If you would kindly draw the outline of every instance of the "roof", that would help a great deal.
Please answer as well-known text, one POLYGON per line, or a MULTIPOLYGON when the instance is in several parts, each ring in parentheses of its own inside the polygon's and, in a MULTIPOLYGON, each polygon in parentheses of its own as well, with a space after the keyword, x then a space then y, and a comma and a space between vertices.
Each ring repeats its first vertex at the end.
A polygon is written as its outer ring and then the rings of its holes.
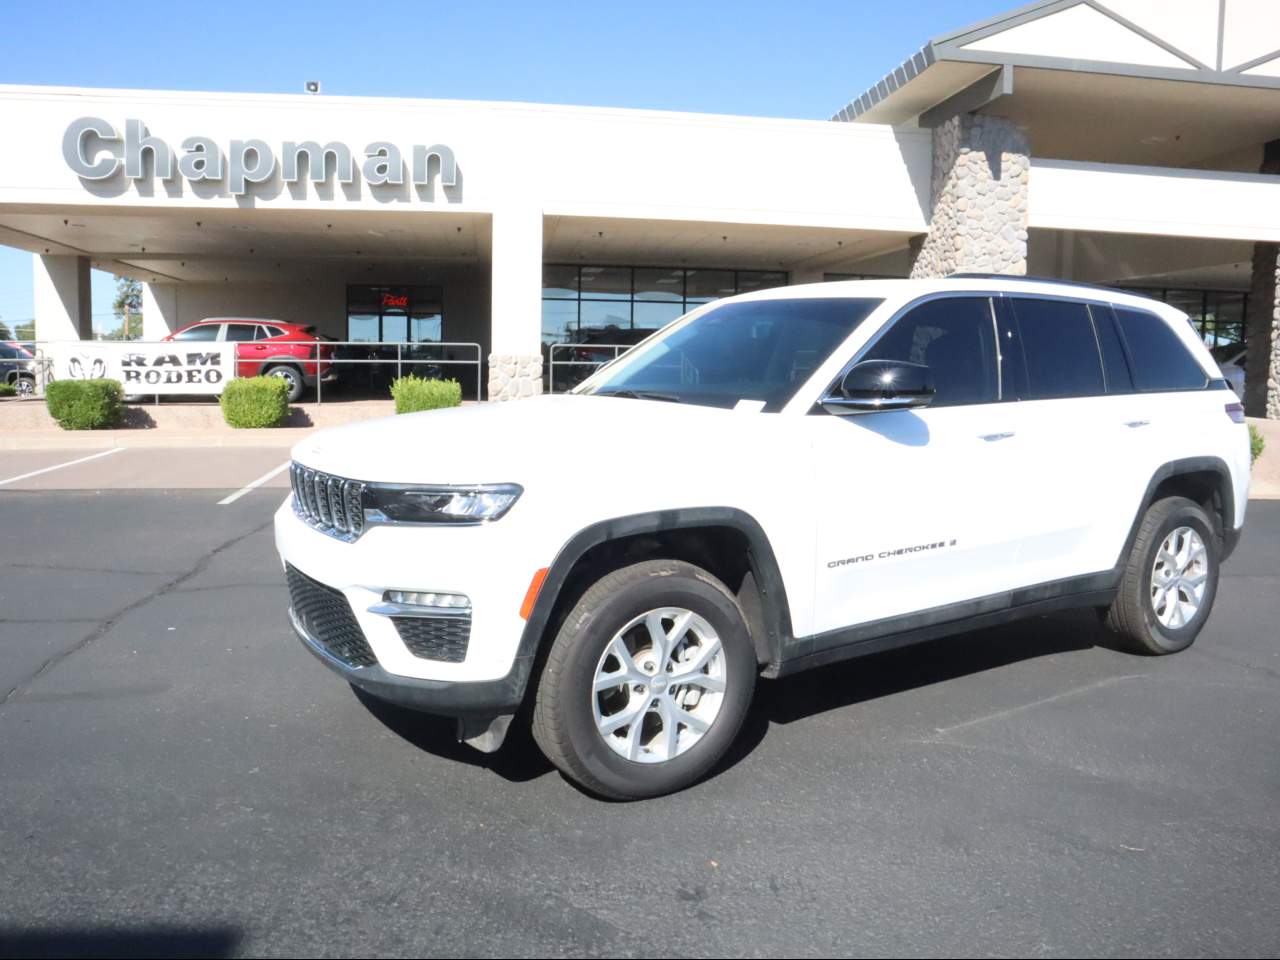
POLYGON ((897 123, 915 119, 1002 67, 1025 67, 1216 84, 1280 89, 1280 4, 1266 0, 1184 0, 1176 6, 1164 0, 1041 0, 1010 12, 937 37, 836 114, 834 120, 897 123))

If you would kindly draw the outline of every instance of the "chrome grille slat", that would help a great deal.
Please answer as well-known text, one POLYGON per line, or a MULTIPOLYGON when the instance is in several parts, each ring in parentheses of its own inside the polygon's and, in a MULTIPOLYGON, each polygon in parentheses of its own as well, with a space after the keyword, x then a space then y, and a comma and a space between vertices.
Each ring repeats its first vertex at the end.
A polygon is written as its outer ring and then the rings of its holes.
POLYGON ((307 524, 331 536, 348 541, 356 539, 364 530, 363 501, 364 483, 318 471, 294 462, 290 471, 295 513, 307 524))

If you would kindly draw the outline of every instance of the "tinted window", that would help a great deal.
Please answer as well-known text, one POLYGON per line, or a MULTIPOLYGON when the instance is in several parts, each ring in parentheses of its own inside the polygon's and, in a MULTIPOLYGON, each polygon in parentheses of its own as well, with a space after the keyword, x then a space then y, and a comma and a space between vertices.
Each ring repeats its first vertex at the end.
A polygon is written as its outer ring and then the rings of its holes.
POLYGON ((764 401, 767 412, 779 409, 881 301, 869 299, 831 298, 728 302, 671 329, 633 351, 619 365, 605 369, 585 383, 581 392, 596 394, 639 395, 650 392, 663 398, 710 406, 732 407, 742 400, 764 401))
POLYGON ((271 326, 263 326, 259 328, 258 339, 264 339, 281 337, 285 336, 285 331, 279 327, 271 326))
POLYGON ((1017 321, 1027 378, 1026 399, 1047 399, 1099 395, 1104 393, 1103 367, 1092 322, 1086 304, 1065 301, 1011 298, 1010 303, 1017 321))
POLYGON ((220 324, 205 324, 186 329, 175 335, 174 339, 180 341, 211 341, 216 339, 220 324))
POLYGON ((251 324, 227 324, 227 332, 224 339, 228 341, 240 342, 251 341, 255 338, 257 327, 251 324))
POLYGON ((1164 319, 1152 313, 1116 306, 1115 311, 1132 364, 1135 384, 1139 390, 1148 391, 1195 389, 1203 388, 1208 380, 1206 374, 1164 319))
POLYGON ((930 368, 936 391, 932 406, 941 406, 995 402, 998 398, 993 325, 990 302, 987 298, 950 297, 925 302, 898 319, 863 359, 892 359, 924 364, 930 368))
POLYGON ((1111 394, 1132 393, 1134 389, 1133 382, 1114 317, 1110 308, 1104 305, 1091 304, 1090 309, 1102 354, 1107 392, 1111 394))

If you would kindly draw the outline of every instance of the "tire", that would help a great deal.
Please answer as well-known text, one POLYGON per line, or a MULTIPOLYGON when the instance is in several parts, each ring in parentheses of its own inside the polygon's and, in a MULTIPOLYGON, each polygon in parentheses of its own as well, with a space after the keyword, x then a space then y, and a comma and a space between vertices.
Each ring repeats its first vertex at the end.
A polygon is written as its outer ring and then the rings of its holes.
POLYGON ((1200 505, 1184 497, 1169 497, 1151 505, 1143 517, 1121 579, 1118 592, 1106 615, 1106 626, 1135 652, 1151 655, 1165 655, 1182 651, 1193 643, 1207 619, 1215 598, 1219 575, 1220 543, 1214 522, 1200 505), (1162 587, 1172 580, 1173 587, 1162 587))
POLYGON ((634 564, 604 576, 586 591, 564 621, 551 648, 538 685, 532 726, 535 740, 548 758, 563 774, 594 794, 613 799, 642 799, 680 790, 698 781, 714 767, 733 742, 749 709, 757 672, 754 648, 742 609, 729 589, 705 570, 680 560, 653 560, 634 564), (593 694, 598 679, 606 685, 613 674, 627 679, 593 694), (688 684, 667 684, 666 676, 691 678, 688 684), (653 652, 660 642, 668 655, 653 652), (608 733, 602 728, 621 724, 608 733))
POLYGON ((30 397, 35 395, 35 382, 33 377, 21 375, 12 382, 19 397, 30 397))
POLYGON ((288 402, 293 403, 298 402, 301 398, 305 389, 304 379, 298 369, 289 365, 278 365, 267 368, 264 372, 264 376, 275 376, 285 379, 289 384, 288 402))

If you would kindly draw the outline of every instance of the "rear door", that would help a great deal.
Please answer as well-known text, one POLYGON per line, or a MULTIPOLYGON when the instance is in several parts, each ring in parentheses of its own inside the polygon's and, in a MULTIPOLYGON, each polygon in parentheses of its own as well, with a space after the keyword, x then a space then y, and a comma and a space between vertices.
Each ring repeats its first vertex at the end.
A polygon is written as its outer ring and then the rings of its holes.
POLYGON ((1010 390, 1017 393, 1017 430, 1021 440, 1022 482, 1009 503, 1023 532, 1019 548, 1019 575, 1023 585, 1043 584, 1109 569, 1115 562, 1114 532, 1121 527, 1127 533, 1133 510, 1128 490, 1138 460, 1126 420, 1130 391, 1124 359, 1118 354, 1107 305, 1066 298, 1008 295, 1002 299, 1007 342, 1010 346, 1010 390))
POLYGON ((237 367, 237 375, 243 377, 257 376, 260 371, 261 356, 255 356, 255 340, 258 330, 258 324, 244 322, 231 322, 224 325, 223 341, 236 343, 237 367))
MULTIPOLYGON (((819 496, 816 500, 815 628, 820 633, 931 610, 1000 593, 1016 577, 1018 529, 1008 521, 1007 490, 1017 482, 1016 431, 1013 405, 1001 402, 1002 365, 992 297, 980 295, 944 296, 930 298, 908 308, 856 359, 898 359, 928 365, 937 390, 933 403, 925 408, 838 416, 816 413, 806 418, 813 437, 819 496)), ((832 646, 846 638, 830 637, 832 646)))

